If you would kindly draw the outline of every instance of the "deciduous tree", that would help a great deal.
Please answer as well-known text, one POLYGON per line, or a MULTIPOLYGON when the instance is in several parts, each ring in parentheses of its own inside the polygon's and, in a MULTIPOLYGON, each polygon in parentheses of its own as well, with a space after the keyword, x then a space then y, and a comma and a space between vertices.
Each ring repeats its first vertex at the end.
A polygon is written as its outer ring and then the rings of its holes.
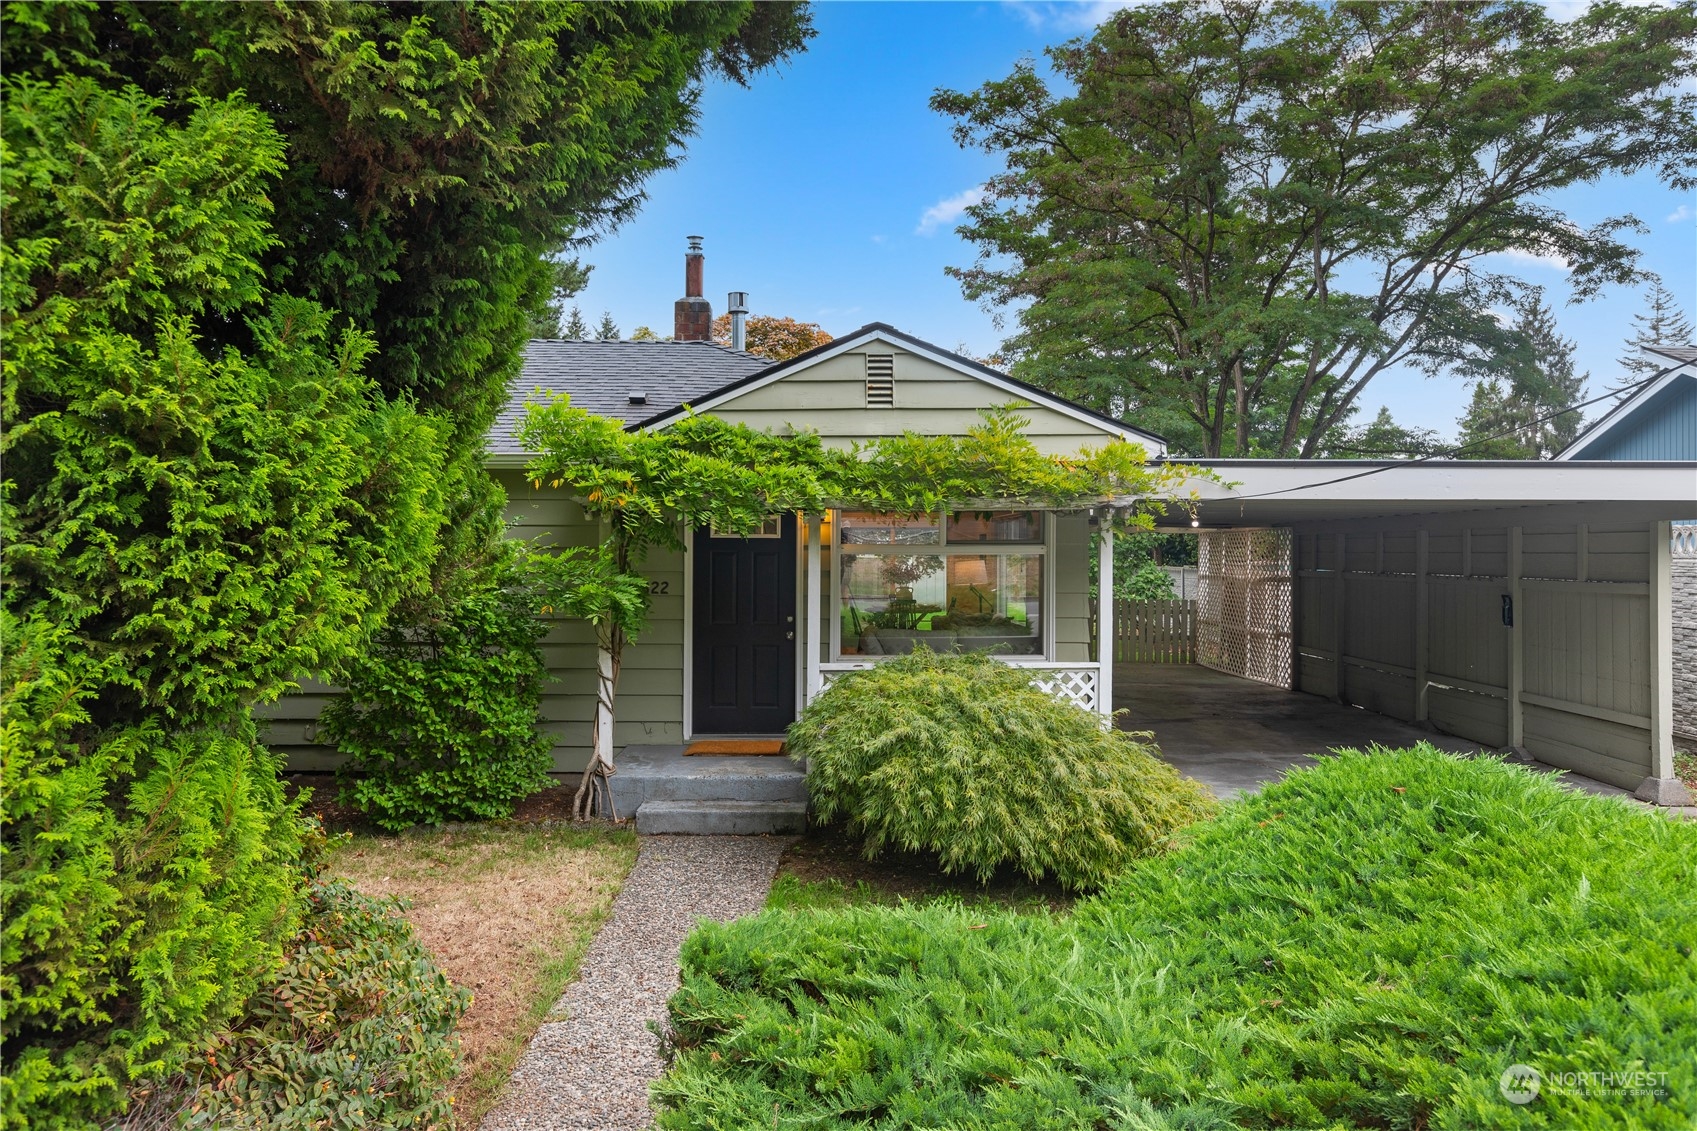
MULTIPOLYGON (((750 315, 745 324, 745 348, 747 352, 775 361, 787 360, 832 341, 833 337, 816 323, 804 322, 785 316, 750 315)), ((724 313, 713 321, 713 340, 727 347, 731 342, 731 316, 724 313)))
POLYGON ((1412 458, 1437 452, 1440 447, 1435 430, 1403 427, 1396 422, 1387 406, 1381 406, 1374 418, 1365 425, 1354 427, 1334 427, 1322 452, 1328 458, 1412 458))
POLYGON ((1596 4, 1565 24, 1530 4, 1227 3, 1137 6, 1116 13, 1090 37, 1049 51, 1063 89, 1054 91, 1029 62, 972 93, 938 91, 931 105, 954 119, 956 138, 1006 161, 960 231, 981 248, 977 266, 952 270, 969 298, 1018 307, 1018 331, 1008 342, 1017 375, 1111 413, 1134 413, 1188 451, 1210 455, 1315 456, 1378 375, 1398 366, 1481 378, 1518 339, 1487 312, 1525 291, 1501 255, 1560 257, 1577 298, 1641 279, 1636 250, 1621 236, 1642 226, 1629 216, 1582 227, 1549 200, 1561 187, 1649 170, 1680 189, 1697 184, 1697 97, 1678 84, 1692 69, 1697 10, 1596 4))

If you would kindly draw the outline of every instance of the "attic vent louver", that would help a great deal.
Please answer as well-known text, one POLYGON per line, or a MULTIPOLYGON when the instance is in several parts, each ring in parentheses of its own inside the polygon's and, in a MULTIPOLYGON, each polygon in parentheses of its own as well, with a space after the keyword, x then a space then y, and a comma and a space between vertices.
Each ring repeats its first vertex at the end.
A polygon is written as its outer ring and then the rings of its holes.
POLYGON ((894 407, 894 356, 890 354, 869 354, 865 356, 866 378, 866 407, 894 407))
POLYGON ((647 401, 647 397, 645 393, 641 392, 629 392, 628 397, 629 405, 646 405, 647 401))

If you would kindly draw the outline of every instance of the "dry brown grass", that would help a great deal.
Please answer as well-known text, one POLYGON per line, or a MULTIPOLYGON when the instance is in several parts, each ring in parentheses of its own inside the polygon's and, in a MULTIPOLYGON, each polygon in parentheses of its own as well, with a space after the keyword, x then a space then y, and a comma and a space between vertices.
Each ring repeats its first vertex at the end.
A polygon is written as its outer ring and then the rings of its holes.
POLYGON ((463 1126, 473 1127, 496 1099, 525 1043, 573 976, 582 955, 637 856, 634 833, 599 827, 552 827, 509 823, 387 836, 358 836, 340 846, 332 865, 368 895, 400 895, 412 905, 406 916, 452 981, 473 991, 473 1003, 461 1023, 462 1069, 454 1085, 463 1126))

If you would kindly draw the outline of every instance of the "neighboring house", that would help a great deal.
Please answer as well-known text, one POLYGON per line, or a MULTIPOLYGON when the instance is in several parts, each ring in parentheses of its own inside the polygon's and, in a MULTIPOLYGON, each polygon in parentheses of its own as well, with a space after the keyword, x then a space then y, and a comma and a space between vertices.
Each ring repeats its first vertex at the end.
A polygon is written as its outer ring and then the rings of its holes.
MULTIPOLYGON (((1697 518, 1697 465, 1324 461, 1211 461, 1223 482, 1202 482, 1199 659, 1211 667, 1362 706, 1496 747, 1509 746, 1666 803, 1683 799, 1671 772, 1669 521, 1697 518)), ((654 601, 648 630, 624 652, 613 744, 674 747, 703 736, 779 735, 804 703, 840 675, 925 643, 937 648, 986 649, 1030 670, 1035 684, 1092 711, 1112 711, 1113 661, 1094 647, 1089 586, 1092 514, 1038 510, 923 518, 853 513, 778 516, 748 539, 691 531, 685 553, 654 552, 644 566, 654 601)), ((1125 438, 1164 458, 1160 437, 1056 397, 879 322, 776 364, 705 341, 712 313, 701 293, 700 249, 692 246, 672 342, 533 342, 488 446, 488 469, 505 487, 514 535, 557 546, 593 544, 599 532, 565 491, 532 484, 516 434, 526 400, 554 392, 635 428, 663 428, 689 408, 759 429, 816 431, 829 446, 909 432, 958 435, 986 408, 1017 400, 1040 450, 1060 454, 1125 438)), ((589 753, 596 649, 588 626, 562 620, 543 643, 555 679, 542 704, 559 771, 580 771, 589 753)), ((326 768, 334 754, 316 745, 313 723, 329 687, 313 686, 269 711, 271 741, 299 768, 326 768)), ((1112 539, 1097 548, 1099 574, 1112 577, 1112 539)), ((1193 514, 1173 512, 1170 528, 1191 530, 1193 514)))
POLYGON ((1665 363, 1665 367, 1632 395, 1622 400, 1552 458, 1559 461, 1628 460, 1697 460, 1697 346, 1679 347, 1650 347, 1646 351, 1665 363))
MULTIPOLYGON (((1640 389, 1616 405, 1553 458, 1560 461, 1625 460, 1697 460, 1697 346, 1660 346, 1646 350, 1666 365, 1640 389)), ((1674 661, 1674 724, 1683 744, 1697 750, 1697 525, 1683 524, 1675 527, 1672 554, 1674 661)), ((1696 480, 1691 488, 1697 496, 1696 480)))

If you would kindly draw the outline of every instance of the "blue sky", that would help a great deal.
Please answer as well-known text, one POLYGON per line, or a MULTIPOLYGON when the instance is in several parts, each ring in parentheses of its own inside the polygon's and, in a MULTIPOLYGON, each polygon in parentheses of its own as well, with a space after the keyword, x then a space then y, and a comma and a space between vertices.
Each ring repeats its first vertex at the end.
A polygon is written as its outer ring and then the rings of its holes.
MULTIPOLYGON (((1008 73, 1016 60, 1089 31, 1111 6, 1097 3, 828 3, 815 7, 816 40, 781 71, 757 77, 750 90, 715 82, 703 94, 700 125, 679 167, 653 178, 640 215, 589 248, 583 259, 595 266, 589 286, 576 300, 592 322, 607 310, 626 334, 643 324, 669 335, 673 301, 682 295, 685 235, 705 236, 707 295, 720 313, 728 290, 746 290, 755 313, 794 316, 839 334, 871 321, 885 321, 940 345, 988 355, 1002 339, 989 314, 965 299, 943 268, 972 262, 975 249, 954 233, 962 200, 998 167, 991 155, 961 150, 926 102, 937 87, 969 89, 1008 73)), ((1551 200, 1583 225, 1630 211, 1651 229, 1635 241, 1689 316, 1697 316, 1697 197, 1668 190, 1649 174, 1571 189, 1551 200)), ((1578 341, 1577 361, 1599 391, 1616 377, 1615 361, 1641 302, 1637 291, 1611 293, 1583 305, 1569 305, 1562 265, 1529 261, 1510 265, 1515 274, 1545 287, 1565 335, 1578 341)), ((1451 435, 1469 394, 1459 380, 1387 373, 1366 390, 1364 418, 1387 404, 1399 422, 1451 435)))

